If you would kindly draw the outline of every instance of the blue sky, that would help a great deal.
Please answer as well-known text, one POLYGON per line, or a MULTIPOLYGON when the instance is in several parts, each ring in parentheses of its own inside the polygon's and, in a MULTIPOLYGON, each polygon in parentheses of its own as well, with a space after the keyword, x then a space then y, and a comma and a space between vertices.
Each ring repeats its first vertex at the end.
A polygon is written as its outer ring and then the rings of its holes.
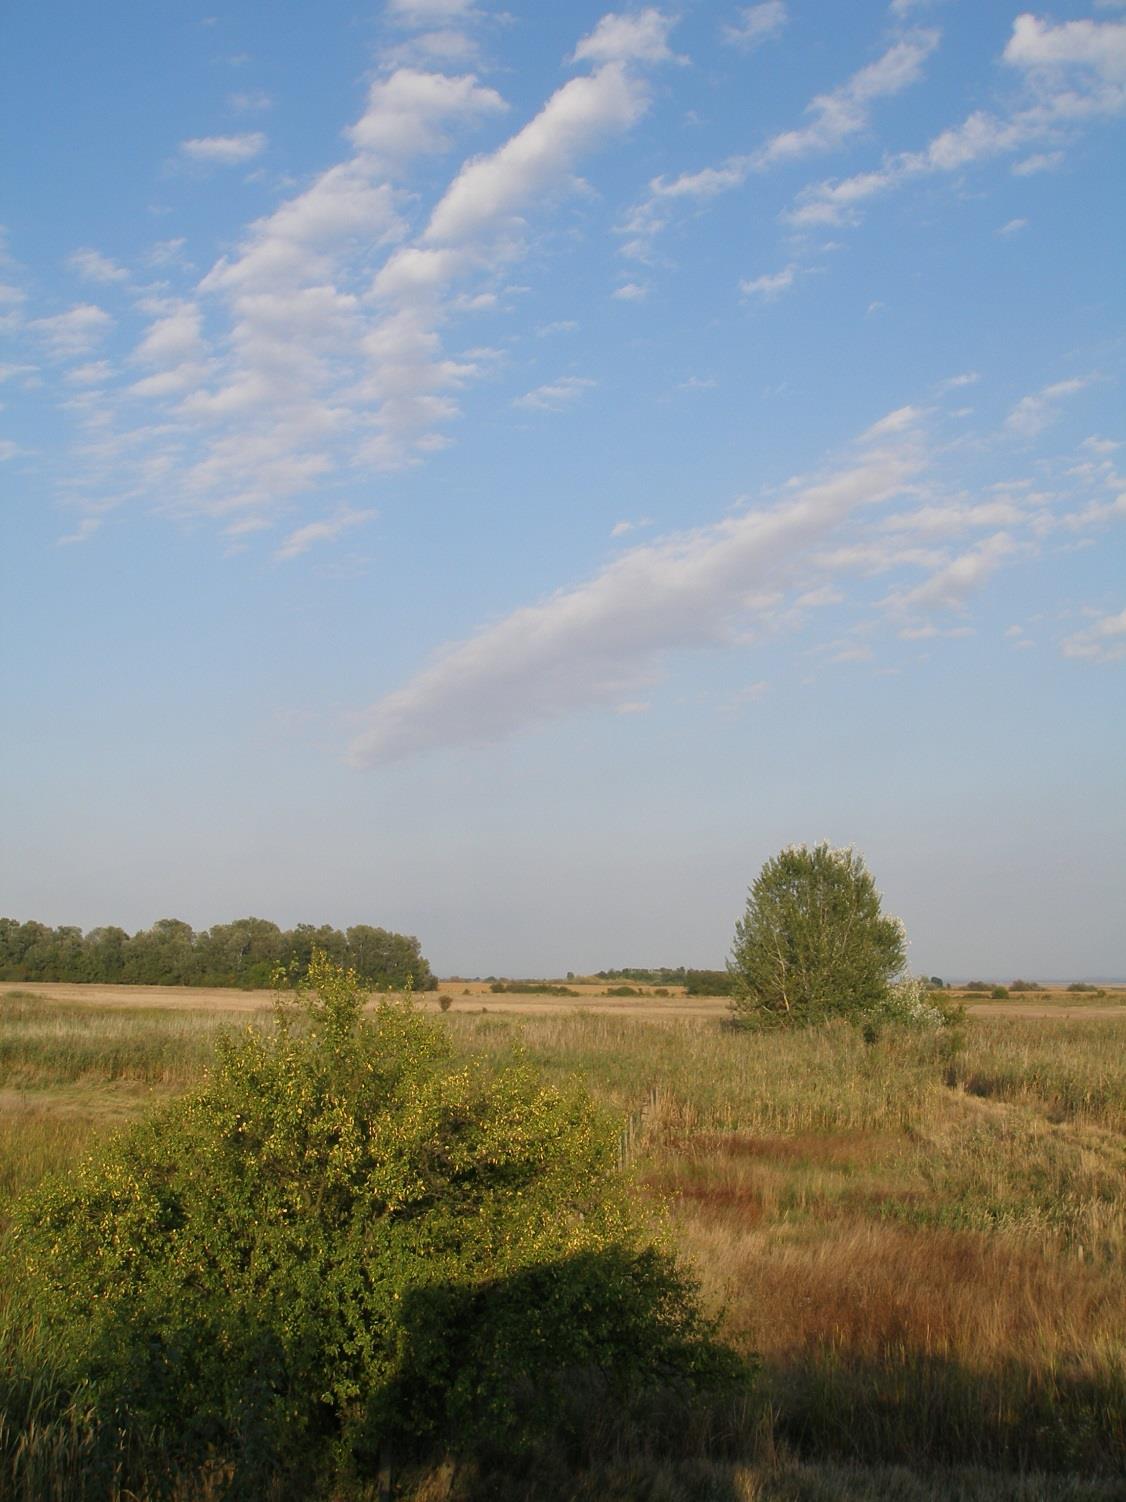
POLYGON ((7 154, 0 326, 6 816, 0 909, 15 917, 138 928, 171 914, 201 926, 247 913, 292 921, 373 922, 416 933, 441 972, 525 974, 636 963, 721 964, 757 868, 783 844, 824 838, 861 849, 927 973, 1125 974, 1126 482, 1123 137, 1126 118, 1126 5, 1098 0, 1029 12, 991 0, 717 3, 637 8, 399 0, 372 7, 289 4, 23 7, 8 17, 0 83, 7 154))

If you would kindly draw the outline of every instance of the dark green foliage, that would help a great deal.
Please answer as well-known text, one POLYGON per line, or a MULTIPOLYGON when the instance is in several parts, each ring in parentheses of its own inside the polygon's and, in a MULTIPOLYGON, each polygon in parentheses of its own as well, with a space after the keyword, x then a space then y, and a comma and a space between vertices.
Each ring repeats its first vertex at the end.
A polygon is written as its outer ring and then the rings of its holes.
POLYGON ((508 981, 498 980, 491 983, 490 991, 495 994, 543 995, 573 997, 579 994, 568 986, 549 982, 519 981, 508 981))
POLYGON ((791 846, 767 862, 752 886, 743 919, 739 920, 729 968, 733 983, 733 1011, 737 1021, 753 1025, 806 1025, 837 1016, 863 1021, 886 1010, 891 999, 891 983, 905 962, 905 939, 901 923, 881 914, 880 896, 862 858, 852 850, 835 850, 823 843, 813 847, 791 846))
POLYGON ((1009 998, 1009 990, 1002 985, 997 985, 992 988, 990 995, 993 999, 1002 1000, 1009 998))
POLYGON ((693 969, 685 971, 684 979, 685 994, 691 996, 723 996, 732 995, 734 982, 731 973, 725 970, 700 970, 693 969))
POLYGON ((593 978, 605 981, 631 981, 649 984, 675 985, 684 983, 686 972, 685 967, 631 967, 596 971, 593 978))
POLYGON ((1035 981, 1031 981, 1017 978, 1010 983, 1009 990, 1013 992, 1035 992, 1042 991, 1044 988, 1041 984, 1035 981))
POLYGON ((288 932, 269 921, 250 916, 197 933, 182 920, 165 918, 131 936, 117 927, 97 928, 83 936, 81 929, 65 926, 53 930, 37 923, 0 918, 0 980, 20 980, 268 988, 279 966, 298 978, 306 974, 314 950, 351 969, 372 988, 400 990, 410 984, 416 992, 438 988, 417 939, 368 925, 356 925, 343 932, 328 926, 300 925, 288 932))
POLYGON ((991 992, 993 988, 991 983, 976 980, 965 984, 962 988, 964 991, 979 994, 987 994, 991 992))
MULTIPOLYGON (((559 1395, 576 1374, 593 1373, 615 1394, 673 1380, 687 1392, 735 1370, 698 1312, 691 1287, 653 1238, 617 1170, 618 1131, 580 1089, 545 1086, 528 1068, 452 1059, 444 1030, 397 1001, 364 1018, 365 992, 356 979, 316 954, 297 1004, 280 1005, 275 1033, 226 1041, 206 1085, 126 1133, 69 1179, 49 1183, 19 1209, 6 1251, 5 1284, 19 1292, 24 1320, 57 1353, 52 1390, 81 1397, 106 1468, 140 1466, 183 1482, 210 1463, 234 1467, 227 1495, 257 1498, 279 1483, 285 1496, 313 1496, 326 1479, 372 1474, 380 1454, 474 1454, 491 1445, 516 1454, 555 1422, 559 1395)), ((20 1372, 7 1373, 8 1398, 22 1393, 20 1372)))

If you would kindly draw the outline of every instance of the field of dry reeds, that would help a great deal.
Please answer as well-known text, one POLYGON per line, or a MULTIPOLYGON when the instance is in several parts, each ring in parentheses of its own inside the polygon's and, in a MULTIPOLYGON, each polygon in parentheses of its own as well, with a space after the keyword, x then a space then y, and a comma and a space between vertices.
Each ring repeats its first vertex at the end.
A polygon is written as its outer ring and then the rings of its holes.
MULTIPOLYGON (((939 1034, 887 1031, 870 1043, 846 1025, 799 1034, 732 1032, 720 1020, 483 1012, 463 1005, 444 1017, 457 1046, 504 1062, 517 1053, 552 1077, 577 1076, 622 1114, 622 1169, 636 1177, 682 1256, 691 1263, 729 1341, 755 1360, 754 1387, 737 1405, 691 1420, 670 1411, 667 1446, 658 1452, 632 1444, 628 1416, 608 1414, 592 1399, 588 1453, 544 1459, 539 1476, 476 1475, 449 1465, 409 1483, 414 1502, 482 1496, 688 1499, 1003 1499, 1108 1502, 1126 1492, 1126 1016, 973 1018, 939 1034)), ((221 1027, 268 1024, 269 1014, 94 1005, 14 991, 0 999, 0 1210, 49 1171, 64 1170, 106 1132, 198 1078, 221 1027)), ((113 1497, 112 1478, 97 1491, 75 1491, 82 1443, 80 1416, 52 1414, 46 1403, 37 1427, 9 1411, 0 1430, 0 1497, 113 1497)))

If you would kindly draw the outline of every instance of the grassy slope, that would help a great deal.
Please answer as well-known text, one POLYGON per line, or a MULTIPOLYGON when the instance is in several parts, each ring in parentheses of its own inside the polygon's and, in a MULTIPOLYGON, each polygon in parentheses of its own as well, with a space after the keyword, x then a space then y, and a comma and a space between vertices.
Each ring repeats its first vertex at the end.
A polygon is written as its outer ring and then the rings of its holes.
MULTIPOLYGON (((668 1212, 678 1244, 694 1262, 731 1338, 762 1360, 759 1392, 721 1438, 722 1456, 632 1457, 608 1434, 597 1479, 561 1479, 559 1495, 686 1498, 1119 1497, 1126 1458, 1126 1021, 977 1021, 959 1038, 886 1037, 869 1047, 847 1028, 795 1037, 730 1033, 713 1023, 649 1023, 596 1016, 513 1019, 455 1013, 446 1020, 459 1044, 504 1059, 520 1048, 550 1075, 577 1073, 624 1112, 623 1159, 668 1212)), ((197 1077, 227 1016, 89 1008, 9 994, 0 1004, 0 1202, 76 1156, 104 1131, 197 1077)), ((417 1502, 472 1494, 472 1478, 435 1472, 416 1492, 417 1502)), ((509 1477, 507 1496, 544 1495, 509 1477)))

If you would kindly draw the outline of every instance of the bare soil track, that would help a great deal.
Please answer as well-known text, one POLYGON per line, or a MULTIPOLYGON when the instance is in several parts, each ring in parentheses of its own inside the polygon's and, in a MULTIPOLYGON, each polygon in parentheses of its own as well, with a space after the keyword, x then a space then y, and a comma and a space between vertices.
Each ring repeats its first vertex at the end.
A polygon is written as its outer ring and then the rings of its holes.
MULTIPOLYGON (((564 1015, 580 1011, 646 1020, 719 1020, 728 1014, 730 1002, 724 997, 651 996, 608 997, 592 987, 576 986, 579 995, 563 997, 511 992, 493 993, 485 983, 455 982, 416 997, 416 1003, 424 1010, 437 1011, 439 994, 449 994, 453 1011, 502 1015, 564 1015)), ((102 1007, 219 1012, 260 1012, 271 1008, 275 993, 269 990, 245 991, 227 988, 85 984, 45 982, 0 982, 0 991, 20 991, 64 1002, 102 1007)), ((1111 990, 1103 1003, 1089 1003, 1058 1000, 967 1002, 967 1014, 978 1018, 1075 1019, 1126 1018, 1126 989, 1111 990)))

